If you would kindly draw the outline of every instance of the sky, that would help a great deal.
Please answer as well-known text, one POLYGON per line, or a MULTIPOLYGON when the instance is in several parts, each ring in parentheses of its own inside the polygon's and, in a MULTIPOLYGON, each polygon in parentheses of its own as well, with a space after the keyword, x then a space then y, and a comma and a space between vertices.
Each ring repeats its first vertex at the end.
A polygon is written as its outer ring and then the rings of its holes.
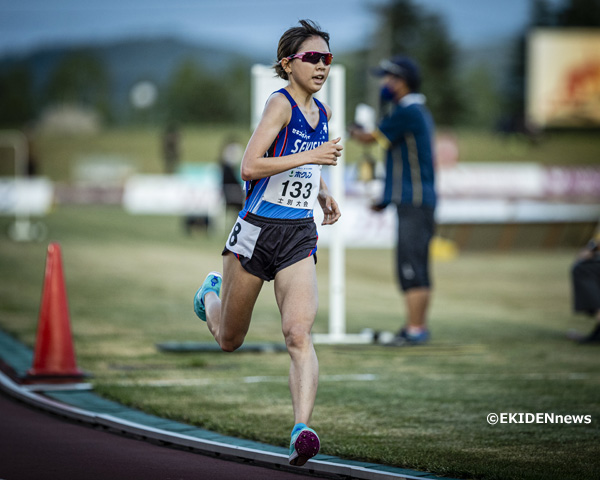
MULTIPOLYGON (((173 35, 194 41, 215 43, 244 52, 274 52, 280 36, 288 28, 297 24, 298 19, 309 18, 318 22, 322 28, 330 33, 332 52, 350 50, 367 42, 378 26, 372 6, 380 4, 386 0, 152 0, 0 0, 0 55, 11 53, 26 53, 39 47, 72 43, 103 42, 142 36, 173 35)), ((459 45, 468 46, 505 39, 522 30, 528 19, 530 0, 413 0, 419 5, 446 18, 451 36, 459 45)))

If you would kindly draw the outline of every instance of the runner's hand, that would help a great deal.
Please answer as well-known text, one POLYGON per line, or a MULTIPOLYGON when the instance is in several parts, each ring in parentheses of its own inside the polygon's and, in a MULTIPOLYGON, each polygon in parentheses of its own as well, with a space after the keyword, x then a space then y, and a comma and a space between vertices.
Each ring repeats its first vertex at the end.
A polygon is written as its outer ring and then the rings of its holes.
POLYGON ((318 199, 324 214, 322 225, 330 225, 335 223, 341 217, 341 213, 339 207, 337 203, 326 190, 321 190, 318 196, 318 199))
POLYGON ((337 165, 337 160, 341 155, 343 147, 340 143, 341 137, 329 141, 310 151, 313 157, 311 163, 323 165, 330 165, 334 166, 337 165))

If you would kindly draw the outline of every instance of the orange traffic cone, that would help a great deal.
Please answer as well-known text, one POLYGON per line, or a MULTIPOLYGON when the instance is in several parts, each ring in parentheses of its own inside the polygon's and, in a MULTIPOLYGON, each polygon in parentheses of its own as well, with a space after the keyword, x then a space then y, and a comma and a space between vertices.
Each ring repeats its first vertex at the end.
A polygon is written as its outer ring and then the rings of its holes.
POLYGON ((27 380, 67 379, 73 381, 86 375, 77 368, 71 332, 67 298, 64 280, 60 245, 52 242, 48 247, 45 275, 33 363, 32 367, 27 373, 27 380))

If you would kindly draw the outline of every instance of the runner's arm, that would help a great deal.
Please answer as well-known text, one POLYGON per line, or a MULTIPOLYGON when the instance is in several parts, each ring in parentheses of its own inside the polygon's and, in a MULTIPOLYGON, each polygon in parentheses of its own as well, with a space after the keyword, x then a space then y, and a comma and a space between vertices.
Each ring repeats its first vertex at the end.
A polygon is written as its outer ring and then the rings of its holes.
POLYGON ((261 119, 248 144, 242 160, 241 175, 244 181, 253 180, 267 177, 306 164, 335 165, 343 147, 339 144, 340 138, 329 141, 314 149, 286 156, 278 157, 276 162, 273 158, 264 157, 264 153, 268 150, 279 133, 289 122, 291 118, 291 107, 286 98, 279 94, 271 96, 266 106, 261 119))

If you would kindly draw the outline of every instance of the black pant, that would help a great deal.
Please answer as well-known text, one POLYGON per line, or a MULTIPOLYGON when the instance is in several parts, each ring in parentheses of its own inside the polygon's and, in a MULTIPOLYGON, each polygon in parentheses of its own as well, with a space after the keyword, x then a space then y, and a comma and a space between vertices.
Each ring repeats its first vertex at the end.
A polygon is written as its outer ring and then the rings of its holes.
POLYGON ((582 313, 586 313, 590 315, 595 315, 600 309, 600 255, 591 259, 578 261, 573 265, 571 273, 572 275, 573 295, 574 311, 582 313))
POLYGON ((429 207, 406 205, 400 204, 397 209, 398 213, 397 263, 397 273, 402 291, 420 287, 432 287, 429 273, 429 245, 435 231, 434 209, 429 207))

